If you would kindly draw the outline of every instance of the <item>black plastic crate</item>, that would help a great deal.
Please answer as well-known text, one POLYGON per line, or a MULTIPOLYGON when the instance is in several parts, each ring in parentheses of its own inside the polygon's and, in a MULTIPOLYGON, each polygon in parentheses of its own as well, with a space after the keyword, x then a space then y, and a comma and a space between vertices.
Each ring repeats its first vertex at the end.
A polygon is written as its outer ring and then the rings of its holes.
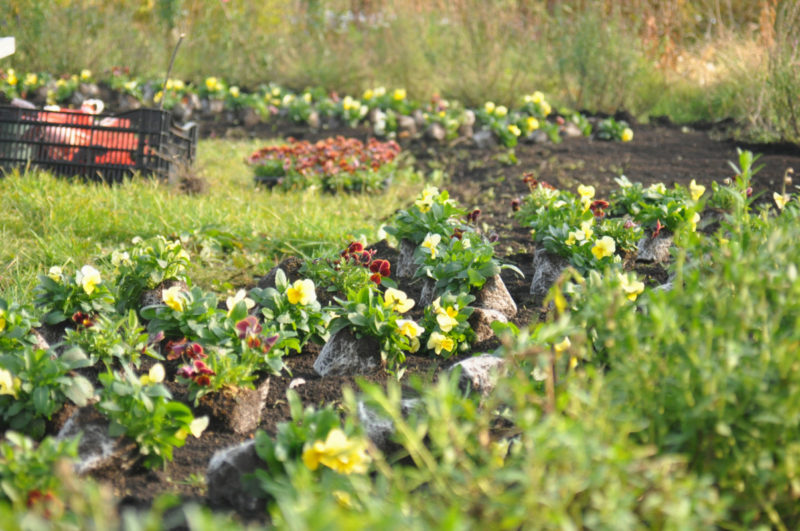
POLYGON ((166 179, 174 178, 193 163, 196 154, 197 128, 191 123, 181 127, 174 126, 170 112, 156 109, 139 109, 113 115, 103 114, 89 114, 70 110, 53 111, 20 108, 11 106, 0 106, 0 167, 6 169, 33 166, 66 176, 80 176, 87 179, 118 182, 138 171, 144 174, 154 174, 166 179))

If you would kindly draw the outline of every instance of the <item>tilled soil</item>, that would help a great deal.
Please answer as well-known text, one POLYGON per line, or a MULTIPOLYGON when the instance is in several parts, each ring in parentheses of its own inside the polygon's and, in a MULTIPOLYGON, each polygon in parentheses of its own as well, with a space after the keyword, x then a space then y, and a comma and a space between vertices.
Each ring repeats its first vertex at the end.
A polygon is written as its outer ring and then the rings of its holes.
MULTIPOLYGON (((706 185, 734 176, 728 161, 738 161, 736 146, 764 155, 758 162, 765 164, 753 181, 754 192, 771 201, 772 191, 780 190, 786 168, 800 169, 800 147, 793 145, 741 145, 731 141, 715 141, 708 130, 659 125, 640 125, 635 127, 635 139, 630 143, 606 142, 585 138, 567 138, 560 144, 520 144, 515 150, 516 164, 510 163, 507 149, 481 150, 461 140, 449 145, 436 145, 419 141, 401 142, 415 157, 417 166, 424 169, 442 168, 450 179, 441 185, 466 208, 481 208, 480 222, 500 237, 497 249, 501 259, 519 267, 526 276, 522 279, 507 269, 502 276, 520 311, 515 321, 522 325, 540 317, 530 298, 529 289, 532 272, 533 245, 528 231, 518 226, 511 217, 510 200, 527 193, 527 185, 520 180, 523 172, 533 172, 534 176, 555 186, 574 190, 578 183, 594 184, 601 198, 615 185, 613 179, 624 173, 631 181, 646 184, 656 182, 688 184, 691 179, 706 185)), ((203 480, 208 462, 215 451, 254 436, 225 433, 213 425, 198 440, 190 437, 185 447, 175 450, 174 460, 163 470, 152 471, 136 468, 126 473, 106 473, 98 478, 110 483, 116 496, 126 505, 147 506, 159 493, 172 492, 213 506, 213 500, 206 500, 203 480)), ((289 418, 286 392, 292 382, 304 404, 317 406, 340 402, 345 385, 355 389, 359 378, 380 383, 388 378, 380 371, 360 376, 318 378, 311 367, 320 347, 310 345, 302 354, 286 359, 291 373, 271 377, 266 407, 261 418, 260 428, 273 433, 277 424, 289 418)), ((410 355, 405 379, 414 374, 431 378, 454 361, 410 355)), ((238 135, 291 136, 313 139, 347 131, 323 131, 314 133, 304 129, 264 129, 240 131, 238 135)), ((474 347, 474 352, 489 351, 497 346, 495 339, 474 347)), ((220 125, 201 127, 201 134, 213 136, 220 134, 220 125)), ((367 131, 357 130, 354 135, 364 139, 367 131)), ((399 286, 417 293, 419 286, 399 286)))

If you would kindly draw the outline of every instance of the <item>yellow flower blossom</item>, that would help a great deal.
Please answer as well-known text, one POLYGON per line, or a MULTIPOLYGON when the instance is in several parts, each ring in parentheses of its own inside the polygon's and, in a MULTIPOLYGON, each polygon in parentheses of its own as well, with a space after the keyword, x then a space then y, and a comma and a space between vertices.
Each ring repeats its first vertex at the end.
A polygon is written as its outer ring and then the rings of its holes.
POLYGON ((18 79, 13 69, 9 69, 7 72, 7 76, 6 80, 9 85, 13 86, 17 85, 18 81, 18 79))
POLYGON ((305 306, 317 300, 316 296, 315 285, 311 279, 296 280, 287 290, 288 301, 292 304, 299 304, 305 306))
POLYGON ((310 104, 312 101, 312 97, 311 93, 307 92, 305 92, 302 97, 305 102, 310 104))
POLYGON ((540 125, 538 120, 534 117, 528 117, 526 120, 526 127, 528 132, 531 132, 535 130, 539 129, 540 125))
POLYGON ((592 227, 593 223, 593 218, 588 220, 581 223, 581 231, 584 235, 586 240, 590 240, 593 235, 593 231, 592 227))
POLYGON ((773 192, 773 198, 779 210, 783 210, 786 204, 790 201, 791 197, 790 194, 781 194, 777 192, 773 192))
POLYGON ((33 73, 28 73, 25 78, 24 83, 25 85, 30 86, 36 85, 38 82, 38 78, 37 74, 33 73))
POLYGON ((221 89, 221 85, 219 80, 215 77, 208 77, 205 81, 205 86, 209 92, 216 92, 221 89))
POLYGON ((446 308, 440 308, 436 316, 437 323, 442 331, 446 333, 448 332, 458 325, 457 317, 459 312, 456 308, 451 306, 446 308))
POLYGON ((692 232, 695 232, 697 227, 697 223, 699 222, 701 218, 699 214, 700 213, 695 213, 690 221, 691 229, 692 232))
POLYGON ((494 113, 496 117, 502 118, 506 116, 508 112, 508 108, 502 105, 500 105, 495 108, 495 112, 494 113))
POLYGON ((441 236, 438 234, 433 234, 429 233, 425 238, 421 245, 421 246, 429 249, 431 253, 431 258, 436 258, 436 249, 441 241, 441 236))
POLYGON ((237 292, 234 296, 226 298, 226 306, 228 309, 228 316, 230 316, 233 310, 239 302, 244 301, 247 310, 251 309, 255 306, 255 302, 251 299, 246 296, 247 292, 243 289, 242 289, 237 291, 237 292))
POLYGON ((428 186, 422 192, 419 198, 415 201, 415 205, 420 211, 424 213, 429 211, 433 204, 435 197, 439 195, 439 191, 436 187, 428 186))
POLYGON ((622 133, 621 136, 621 141, 624 142, 628 142, 632 140, 633 138, 633 132, 631 128, 625 128, 622 133))
POLYGON ((514 135, 516 137, 520 136, 521 135, 521 131, 517 125, 513 124, 509 124, 508 127, 508 131, 514 135))
POLYGON ((412 320, 401 319, 397 321, 398 331, 399 335, 407 337, 412 340, 417 339, 418 344, 418 337, 423 333, 425 329, 414 321, 412 320))
POLYGON ((373 91, 372 89, 368 89, 366 90, 365 90, 362 96, 362 99, 368 101, 372 99, 374 95, 373 91))
POLYGON ((156 92, 153 98, 154 103, 156 103, 160 102, 163 97, 163 91, 158 90, 160 91, 156 92))
POLYGON ((353 508, 353 502, 351 497, 349 493, 345 491, 340 490, 336 490, 332 492, 334 498, 341 507, 348 509, 353 508))
POLYGON ((539 103, 544 101, 544 94, 540 91, 536 91, 531 94, 524 96, 524 103, 539 103))
POLYGON ((627 298, 632 301, 635 301, 639 294, 643 292, 645 287, 644 283, 627 274, 620 274, 621 287, 627 298))
POLYGON ((238 86, 231 86, 229 90, 229 94, 234 98, 238 98, 240 95, 240 90, 238 86))
POLYGON ((184 311, 185 301, 181 286, 176 285, 162 291, 162 299, 165 305, 176 311, 180 312, 184 311))
POLYGON ((405 292, 394 288, 387 288, 384 294, 384 306, 393 310, 401 314, 405 313, 411 309, 415 305, 415 301, 407 296, 405 292))
POLYGON ((550 104, 546 101, 542 100, 540 104, 541 109, 544 116, 548 116, 552 111, 552 108, 550 104))
POLYGON ((10 371, 4 369, 0 369, 0 395, 9 395, 15 398, 17 397, 17 392, 21 385, 20 379, 13 376, 10 371))
POLYGON ((612 256, 616 250, 615 245, 614 239, 609 236, 605 236, 597 241, 594 247, 590 250, 597 260, 600 260, 606 257, 612 256))
POLYGON ((393 93, 393 99, 396 101, 401 101, 405 99, 407 95, 406 89, 400 88, 401 89, 396 89, 393 93))
POLYGON ((702 196, 706 189, 706 187, 702 185, 698 185, 693 178, 690 183, 689 188, 690 194, 693 201, 696 201, 702 196))
POLYGON ((63 274, 61 266, 52 266, 48 272, 48 277, 52 279, 52 280, 56 282, 60 282, 62 278, 62 274, 63 274))
POLYGON ((456 345, 452 339, 437 332, 433 332, 429 338, 427 345, 427 349, 433 349, 438 356, 442 350, 444 350, 451 353, 456 345))
POLYGON ((83 81, 87 81, 92 77, 92 73, 91 71, 87 69, 83 69, 80 73, 80 79, 83 81))
POLYGON ((160 383, 164 380, 165 375, 165 371, 164 367, 161 363, 157 363, 152 366, 147 375, 140 375, 140 381, 142 385, 148 385, 160 383))
POLYGON ((493 114, 495 110, 496 106, 494 102, 490 101, 487 101, 484 105, 484 109, 487 114, 493 114))
POLYGON ((566 350, 571 347, 571 342, 569 338, 565 336, 561 342, 554 344, 554 349, 556 353, 560 353, 566 350))
POLYGON ((577 191, 582 200, 589 199, 593 199, 595 195, 595 187, 590 185, 579 185, 577 191))
POLYGON ((328 434, 325 441, 316 441, 311 444, 307 443, 302 455, 303 462, 311 470, 317 470, 321 464, 330 468, 339 473, 346 474, 357 473, 362 474, 366 472, 369 458, 366 452, 366 442, 358 439, 350 440, 340 428, 333 428, 328 434))
POLYGON ((385 87, 380 87, 374 88, 374 95, 379 98, 385 95, 386 91, 385 87))
POLYGON ((0 332, 2 332, 5 330, 7 322, 7 315, 6 311, 2 308, 0 308, 0 332))
POLYGON ((76 276, 76 280, 82 287, 87 295, 91 295, 97 287, 102 281, 99 271, 88 265, 84 265, 76 276))

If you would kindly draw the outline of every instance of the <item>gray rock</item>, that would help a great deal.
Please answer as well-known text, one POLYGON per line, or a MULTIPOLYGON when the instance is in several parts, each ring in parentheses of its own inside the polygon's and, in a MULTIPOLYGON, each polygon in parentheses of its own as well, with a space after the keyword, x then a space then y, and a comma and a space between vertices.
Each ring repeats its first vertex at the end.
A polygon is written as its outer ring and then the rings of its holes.
MULTIPOLYGON (((357 405, 357 412, 360 423, 371 442, 380 450, 385 454, 396 450, 400 447, 391 440, 396 430, 392 421, 380 415, 372 409, 367 406, 363 401, 359 401, 357 405)), ((405 418, 412 411, 421 407, 422 403, 418 398, 401 399, 401 412, 405 418)))
POLYGON ((174 118, 179 122, 185 122, 189 120, 192 115, 192 111, 191 107, 187 105, 182 102, 177 102, 170 110, 174 118))
POLYGON ((476 132, 472 135, 472 139, 477 147, 481 149, 491 149, 497 146, 497 141, 492 131, 488 129, 482 129, 476 132))
POLYGON ((637 244, 638 249, 636 259, 637 262, 657 263, 665 263, 670 261, 670 250, 673 243, 673 239, 672 235, 667 235, 663 234, 653 238, 646 236, 639 240, 637 244))
POLYGON ((337 376, 363 374, 372 372, 381 366, 380 347, 376 339, 369 337, 356 338, 349 329, 345 328, 335 333, 323 347, 313 365, 315 372, 323 377, 330 375, 337 376))
POLYGON ((496 321, 507 323, 509 318, 505 314, 498 310, 482 308, 475 308, 469 319, 469 323, 476 335, 475 342, 481 342, 491 338, 495 335, 493 330, 490 325, 496 321))
POLYGON ((319 129, 321 124, 319 113, 316 111, 312 111, 308 117, 307 122, 310 128, 315 129, 319 129))
POLYGON ((142 104, 138 99, 130 94, 120 93, 118 97, 117 106, 120 112, 124 112, 141 108, 142 104))
POLYGON ((402 239, 399 244, 399 254, 395 266, 395 272, 399 278, 409 278, 414 276, 418 268, 417 264, 414 261, 414 253, 417 247, 411 240, 406 239, 402 239))
POLYGON ((236 446, 217 451, 210 460, 206 471, 207 497, 214 506, 231 507, 240 512, 247 514, 252 514, 265 511, 266 507, 266 500, 253 495, 255 491, 244 479, 245 475, 252 474, 255 470, 265 468, 265 464, 256 453, 254 440, 248 440, 236 446))
POLYGON ((437 122, 432 122, 427 128, 425 132, 425 136, 430 139, 439 142, 443 142, 446 138, 447 132, 443 125, 437 122))
POLYGON ((419 298, 418 306, 423 307, 430 305, 436 297, 436 292, 435 287, 436 281, 430 278, 424 278, 423 284, 419 298))
POLYGON ((207 413, 218 423, 224 426, 227 430, 240 435, 252 433, 258 427, 269 390, 270 382, 269 377, 255 389, 232 387, 226 387, 216 393, 205 395, 199 399, 199 405, 202 412, 207 413))
POLYGON ((482 355, 460 361, 448 369, 448 373, 454 371, 457 367, 461 369, 459 383, 459 387, 466 391, 475 391, 486 397, 495 388, 498 378, 499 373, 507 363, 504 359, 488 354, 482 354, 482 355))
POLYGON ((476 293, 476 299, 473 306, 488 309, 497 310, 504 314, 509 319, 514 317, 517 313, 517 306, 507 289, 502 279, 499 275, 495 275, 487 280, 482 289, 476 293))
POLYGON ((423 128, 426 124, 426 120, 423 111, 419 109, 413 110, 412 116, 418 129, 423 128))
POLYGON ((563 126, 561 130, 562 135, 567 138, 573 138, 582 137, 583 135, 581 131, 576 124, 568 120, 563 126))
POLYGON ((534 271, 530 291, 536 300, 542 300, 547 294, 551 286, 554 284, 568 264, 567 260, 562 257, 551 253, 542 248, 538 248, 534 253, 533 268, 534 271))
POLYGON ((138 457, 135 441, 122 437, 113 438, 108 435, 109 420, 97 411, 94 406, 90 405, 78 409, 72 414, 55 437, 60 440, 71 439, 82 433, 78 449, 78 461, 75 465, 75 471, 79 474, 84 474, 110 468, 120 471, 126 470, 132 466, 138 457))
POLYGON ((414 118, 410 116, 403 115, 399 115, 397 118, 398 132, 401 137, 412 137, 416 136, 418 131, 416 122, 414 118))
POLYGON ((261 119, 257 111, 253 107, 247 106, 242 108, 237 111, 238 118, 243 125, 248 128, 251 128, 260 123, 261 119))
POLYGON ((545 144, 550 142, 549 136, 544 131, 540 130, 535 130, 523 139, 526 143, 537 144, 545 144))
POLYGON ((263 289, 270 288, 275 288, 275 281, 278 269, 284 272, 289 283, 292 283, 302 278, 300 272, 303 262, 300 258, 290 256, 281 261, 278 265, 274 266, 267 274, 258 281, 258 287, 263 289))

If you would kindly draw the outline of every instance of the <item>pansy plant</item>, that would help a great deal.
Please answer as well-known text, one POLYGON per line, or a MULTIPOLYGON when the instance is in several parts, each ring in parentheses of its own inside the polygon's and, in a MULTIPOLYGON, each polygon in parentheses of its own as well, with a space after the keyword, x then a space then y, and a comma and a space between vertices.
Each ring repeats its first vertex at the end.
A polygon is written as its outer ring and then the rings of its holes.
POLYGON ((445 358, 449 357, 468 348, 476 336, 468 320, 474 309, 468 305, 476 298, 466 293, 446 293, 434 300, 432 304, 425 308, 422 324, 426 333, 421 342, 430 351, 445 358))
POLYGON ((62 268, 58 266, 51 267, 47 275, 39 275, 39 283, 35 289, 35 305, 43 309, 45 313, 42 319, 45 324, 58 324, 67 320, 78 311, 91 315, 113 311, 114 297, 103 280, 100 272, 91 265, 85 265, 72 275, 65 274, 62 268))
POLYGON ((31 346, 36 344, 36 339, 32 332, 33 327, 38 326, 39 322, 32 317, 32 309, 14 302, 9 302, 0 297, 0 352, 9 352, 22 349, 24 347, 31 346))
MULTIPOLYGON (((333 334, 347 327, 357 337, 371 337, 378 341, 382 361, 387 371, 392 372, 406 361, 406 352, 415 352, 419 349, 421 330, 408 324, 403 316, 414 306, 415 302, 402 291, 389 287, 384 294, 369 285, 356 292, 349 292, 347 300, 335 299, 340 306, 336 311, 336 316, 331 323, 330 332, 333 334)), ((398 378, 403 372, 402 368, 398 373, 398 378)))
POLYGON ((454 200, 449 198, 449 194, 446 190, 440 191, 436 187, 428 186, 419 195, 412 206, 397 213, 392 223, 385 228, 386 232, 399 240, 407 240, 417 245, 421 244, 429 234, 437 234, 442 237, 449 237, 455 228, 460 228, 463 224, 462 218, 468 213, 456 204, 454 200))

